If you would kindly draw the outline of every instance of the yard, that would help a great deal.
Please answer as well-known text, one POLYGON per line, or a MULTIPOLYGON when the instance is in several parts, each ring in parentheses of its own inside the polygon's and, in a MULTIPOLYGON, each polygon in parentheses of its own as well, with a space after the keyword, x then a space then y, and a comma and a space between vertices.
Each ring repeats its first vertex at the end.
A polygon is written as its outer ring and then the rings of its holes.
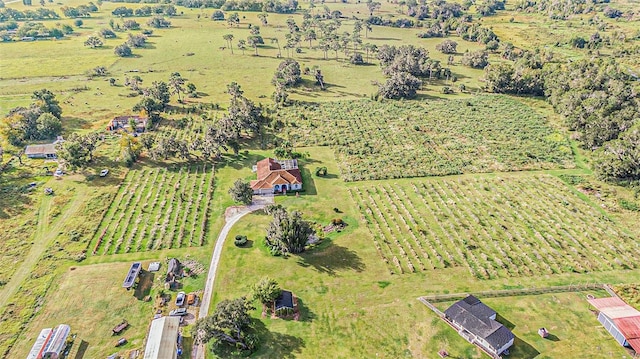
MULTIPOLYGON (((498 313, 498 320, 513 332, 516 337, 514 345, 510 350, 509 358, 517 359, 540 358, 544 359, 559 358, 630 358, 628 352, 616 342, 598 321, 596 315, 592 313, 586 300, 587 293, 600 297, 609 296, 605 291, 590 291, 497 298, 479 298, 498 313), (546 339, 541 338, 537 332, 540 327, 545 327, 551 335, 546 339)), ((457 334, 454 329, 441 320, 425 306, 424 310, 429 311, 433 328, 428 329, 430 338, 426 344, 434 353, 440 349, 446 349, 452 357, 477 358, 487 358, 480 351, 457 334)), ((435 305, 442 311, 454 302, 442 302, 435 305)))
MULTIPOLYGON (((26 331, 22 333, 12 353, 17 357, 25 357, 30 349, 34 339, 42 328, 51 327, 62 323, 70 325, 72 333, 78 333, 76 343, 85 342, 86 351, 81 358, 103 358, 118 351, 122 352, 129 349, 142 347, 144 338, 153 315, 153 302, 145 302, 137 298, 140 294, 136 290, 126 291, 121 285, 132 262, 121 262, 86 266, 71 267, 50 290, 50 294, 40 312, 32 322, 26 331), (129 327, 120 336, 112 336, 112 328, 124 319, 130 323, 129 327), (117 349, 113 346, 120 337, 126 337, 129 343, 117 349)), ((163 272, 155 272, 155 278, 163 272)), ((146 270, 147 262, 143 266, 146 270)))

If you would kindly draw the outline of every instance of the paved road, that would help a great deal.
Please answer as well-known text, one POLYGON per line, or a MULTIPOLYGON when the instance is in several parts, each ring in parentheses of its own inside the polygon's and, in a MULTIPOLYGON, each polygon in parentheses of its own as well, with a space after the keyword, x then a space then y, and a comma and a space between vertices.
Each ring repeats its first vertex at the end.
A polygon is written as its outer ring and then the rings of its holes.
MULTIPOLYGON (((259 210, 272 203, 273 203, 273 197, 254 196, 254 200, 251 205, 242 207, 232 207, 228 208, 225 214, 225 218, 226 222, 219 235, 216 242, 213 253, 201 303, 198 319, 203 318, 207 316, 211 300, 218 265, 225 240, 228 235, 231 228, 245 215, 254 211, 259 210)), ((193 347, 192 354, 192 359, 204 359, 205 355, 205 348, 201 345, 193 347)))

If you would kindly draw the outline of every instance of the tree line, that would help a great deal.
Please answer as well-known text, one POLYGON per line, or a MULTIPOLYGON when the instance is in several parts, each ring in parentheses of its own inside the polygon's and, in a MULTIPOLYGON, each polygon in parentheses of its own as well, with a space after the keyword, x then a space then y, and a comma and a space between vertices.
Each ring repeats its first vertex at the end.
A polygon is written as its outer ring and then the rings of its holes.
POLYGON ((169 1, 159 0, 111 0, 111 2, 118 3, 138 3, 142 2, 147 3, 169 4, 191 8, 206 8, 221 9, 225 11, 244 11, 267 12, 288 14, 293 13, 298 9, 298 0, 288 0, 284 1, 278 0, 268 0, 264 1, 250 0, 173 0, 169 1))
POLYGON ((553 56, 539 51, 532 52, 523 50, 516 52, 513 48, 503 53, 503 57, 512 57, 515 61, 511 63, 489 65, 485 70, 484 78, 487 90, 492 92, 525 95, 545 96, 559 114, 563 115, 569 128, 577 132, 584 148, 594 152, 594 168, 599 176, 606 179, 620 181, 640 180, 640 98, 634 83, 636 79, 626 71, 613 59, 583 59, 566 63, 551 63, 553 56))

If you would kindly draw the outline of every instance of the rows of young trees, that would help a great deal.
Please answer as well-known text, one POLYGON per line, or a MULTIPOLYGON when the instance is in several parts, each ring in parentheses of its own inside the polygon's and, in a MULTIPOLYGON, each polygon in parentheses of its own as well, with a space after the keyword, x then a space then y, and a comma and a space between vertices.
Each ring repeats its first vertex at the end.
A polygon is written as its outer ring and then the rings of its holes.
POLYGON ((551 62, 553 54, 537 51, 517 50, 512 45, 505 47, 502 54, 504 58, 515 60, 511 63, 491 64, 485 70, 484 78, 487 91, 523 95, 546 96, 556 111, 562 115, 570 129, 578 132, 580 141, 585 148, 595 151, 595 169, 601 177, 614 180, 640 180, 640 153, 638 143, 638 127, 640 115, 640 102, 637 90, 632 83, 636 80, 614 59, 584 59, 562 64, 551 62))

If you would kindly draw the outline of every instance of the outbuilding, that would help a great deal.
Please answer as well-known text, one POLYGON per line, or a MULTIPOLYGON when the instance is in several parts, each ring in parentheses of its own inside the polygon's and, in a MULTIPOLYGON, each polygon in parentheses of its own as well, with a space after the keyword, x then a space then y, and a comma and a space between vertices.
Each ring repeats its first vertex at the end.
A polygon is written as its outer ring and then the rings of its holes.
POLYGON ((28 158, 35 159, 57 159, 57 153, 56 144, 52 143, 50 144, 44 144, 32 145, 26 146, 24 153, 28 158))
POLYGON ((598 320, 620 345, 632 348, 637 354, 640 353, 640 312, 626 303, 618 297, 609 297, 605 298, 589 299, 588 302, 599 311, 598 316, 598 320))
POLYGON ((165 316, 153 320, 147 338, 143 359, 176 359, 178 355, 178 342, 180 318, 176 316, 165 316))

